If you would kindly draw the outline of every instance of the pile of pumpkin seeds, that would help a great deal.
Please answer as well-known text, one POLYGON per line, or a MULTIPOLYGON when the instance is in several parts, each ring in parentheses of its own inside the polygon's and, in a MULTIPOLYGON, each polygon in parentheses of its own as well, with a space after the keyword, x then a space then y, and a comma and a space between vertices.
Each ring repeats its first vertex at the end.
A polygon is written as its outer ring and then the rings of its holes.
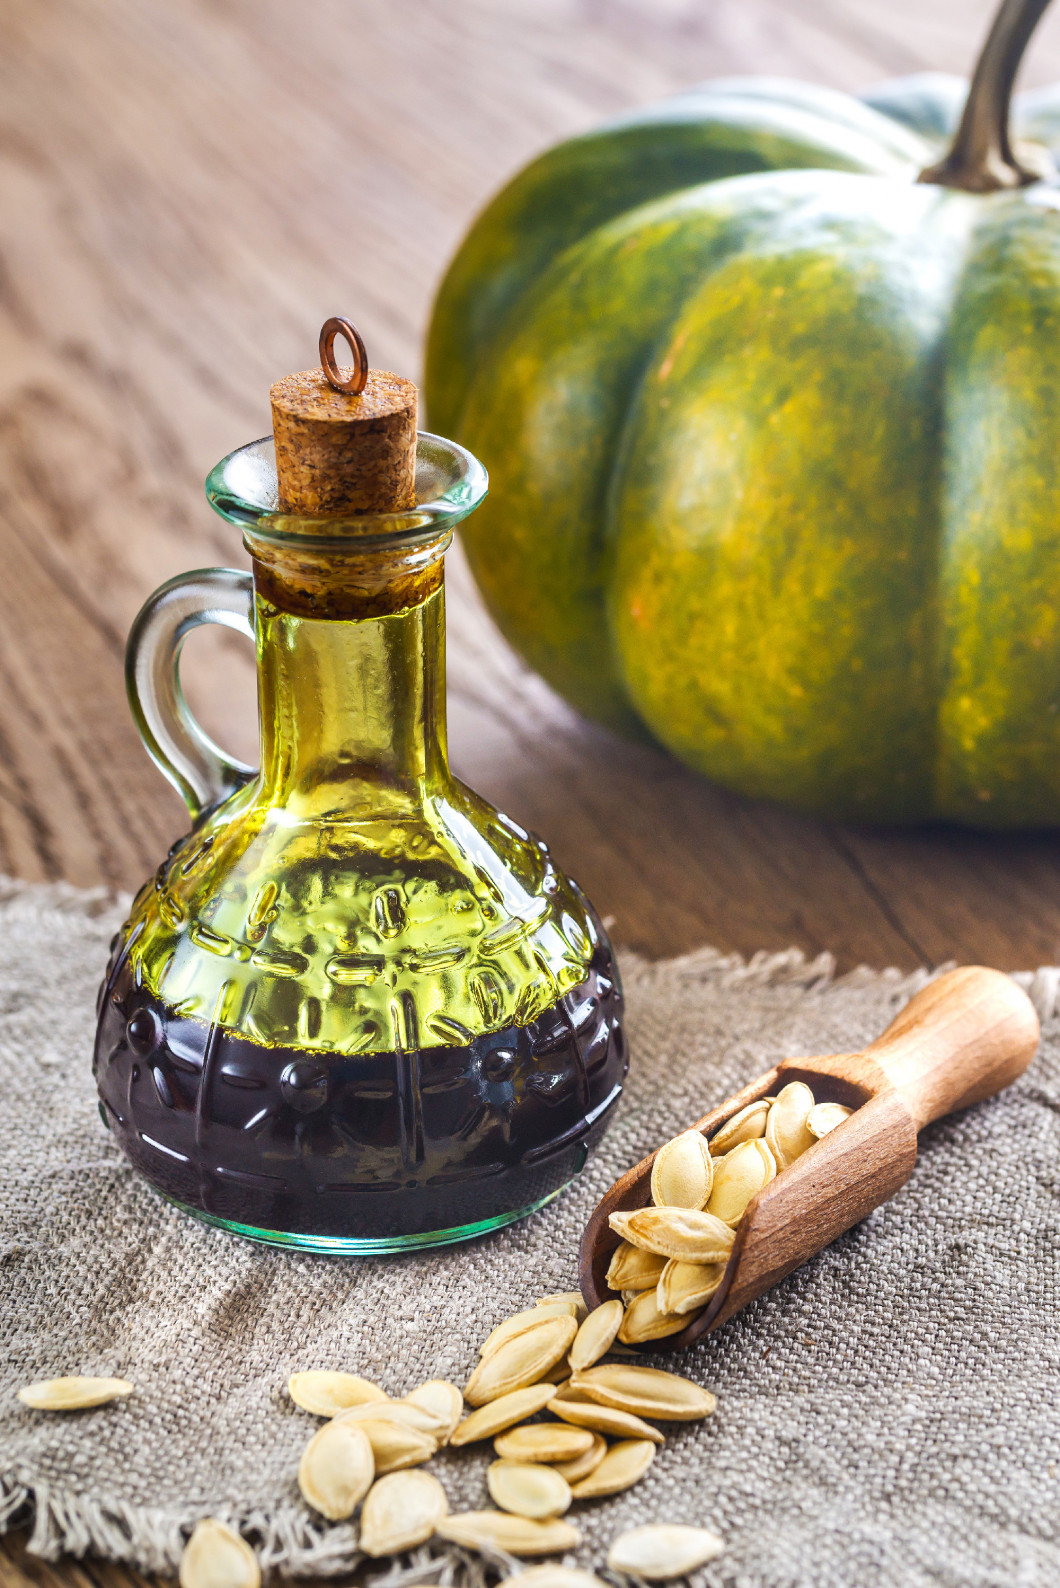
MULTIPOLYGON (((700 1420, 714 1411, 714 1396, 687 1378, 613 1357, 623 1306, 614 1300, 588 1313, 579 1292, 548 1296, 497 1326, 480 1347, 478 1362, 464 1390, 445 1380, 427 1381, 400 1398, 390 1398, 378 1385, 350 1372, 311 1370, 293 1374, 286 1389, 297 1406, 324 1420, 302 1452, 297 1477, 306 1504, 327 1521, 347 1521, 359 1511, 359 1548, 370 1557, 392 1556, 441 1538, 515 1570, 515 1560, 559 1554, 578 1546, 582 1536, 567 1516, 574 1504, 627 1490, 646 1473, 665 1437, 656 1424, 700 1420), (452 1514, 439 1478, 419 1469, 440 1449, 479 1445, 492 1440, 495 1457, 485 1475, 492 1507, 452 1514)), ((609 1568, 651 1582, 685 1576, 721 1551, 722 1541, 707 1529, 663 1524, 635 1528, 611 1542, 609 1568)), ((182 1553, 181 1588, 260 1588, 260 1564, 247 1541, 218 1519, 199 1521, 182 1553)), ((25 1405, 55 1411, 101 1404, 134 1391, 125 1380, 71 1378, 28 1387, 19 1394, 25 1405)), ((556 1564, 517 1571, 519 1588, 607 1588, 593 1574, 556 1564)))
MULTIPOLYGON (((370 1556, 392 1555, 438 1538, 493 1556, 530 1557, 561 1553, 578 1545, 582 1536, 567 1516, 574 1502, 601 1498, 629 1488, 645 1474, 664 1438, 655 1423, 700 1420, 714 1409, 714 1396, 684 1377, 620 1360, 608 1360, 623 1316, 622 1303, 612 1300, 588 1314, 579 1292, 549 1296, 498 1325, 481 1346, 477 1365, 463 1390, 443 1380, 428 1381, 401 1398, 391 1400, 378 1386, 350 1373, 312 1371, 293 1374, 287 1390, 298 1407, 327 1419, 305 1448, 297 1475, 304 1499, 319 1514, 332 1522, 351 1518, 360 1506, 360 1548, 370 1556), (492 1442, 495 1457, 485 1475, 492 1508, 452 1514, 439 1479, 417 1469, 443 1446, 457 1448, 492 1442)), ((648 1564, 638 1575, 668 1579, 673 1561, 696 1553, 686 1530, 660 1529, 653 1567, 650 1539, 639 1546, 648 1564)), ((721 1547, 714 1535, 695 1529, 703 1561, 721 1547)), ((578 1588, 564 1567, 564 1582, 541 1579, 540 1588, 578 1588)), ((184 1588, 206 1588, 202 1576, 184 1574, 184 1588)), ((588 1573, 576 1574, 582 1588, 594 1581, 588 1573)), ((611 1550, 622 1558, 622 1539, 611 1550)))
POLYGON ((670 1140, 656 1154, 650 1181, 652 1205, 637 1210, 610 1214, 610 1227, 622 1237, 605 1276, 608 1288, 621 1294, 622 1301, 605 1304, 616 1309, 616 1340, 632 1346, 681 1332, 705 1309, 720 1286, 737 1229, 752 1198, 819 1139, 842 1123, 853 1110, 836 1102, 817 1103, 809 1086, 796 1080, 775 1095, 752 1102, 727 1121, 709 1139, 692 1129, 670 1140))

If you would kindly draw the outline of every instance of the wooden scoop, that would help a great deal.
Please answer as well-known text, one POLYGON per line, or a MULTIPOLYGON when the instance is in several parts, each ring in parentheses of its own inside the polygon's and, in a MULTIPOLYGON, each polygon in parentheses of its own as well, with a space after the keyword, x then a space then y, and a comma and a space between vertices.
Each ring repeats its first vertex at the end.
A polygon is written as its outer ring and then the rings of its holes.
MULTIPOLYGON (((917 1157, 917 1131, 930 1122, 998 1093, 1024 1071, 1035 1052, 1041 1030, 1030 999, 1007 975, 975 966, 958 968, 933 981, 913 998, 880 1037, 861 1053, 786 1059, 690 1127, 709 1137, 740 1109, 796 1080, 809 1085, 817 1102, 837 1101, 856 1111, 777 1175, 746 1207, 720 1287, 705 1308, 679 1333, 644 1344, 644 1351, 679 1350, 721 1325, 893 1195, 909 1177, 917 1157)), ((653 1154, 623 1176, 605 1196, 589 1220, 580 1252, 580 1286, 589 1309, 613 1297, 604 1277, 620 1237, 608 1227, 610 1213, 649 1205, 653 1154)))

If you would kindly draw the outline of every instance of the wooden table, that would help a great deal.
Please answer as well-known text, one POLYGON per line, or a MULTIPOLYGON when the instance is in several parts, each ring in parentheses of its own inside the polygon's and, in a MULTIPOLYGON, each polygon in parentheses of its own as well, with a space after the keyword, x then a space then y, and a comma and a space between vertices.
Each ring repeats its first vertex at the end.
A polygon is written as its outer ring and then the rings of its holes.
MULTIPOLYGON (((182 826, 182 809, 140 749, 125 703, 121 663, 125 632, 142 599, 162 580, 197 565, 244 563, 236 535, 207 510, 200 482, 221 454, 268 429, 267 387, 280 374, 314 363, 317 327, 335 311, 359 321, 375 364, 415 375, 432 290, 469 217, 503 179, 546 143, 706 76, 746 72, 782 73, 847 88, 924 67, 966 72, 985 29, 989 0, 584 0, 6 0, 0 70, 3 143, 0 164, 0 546, 5 614, 0 630, 0 869, 19 877, 132 889, 151 871, 182 826)), ((663 956, 710 944, 744 954, 790 946, 833 954, 840 967, 980 959, 1009 969, 1060 959, 1060 843, 1054 835, 986 836, 939 829, 891 833, 830 826, 714 790, 657 752, 623 743, 579 720, 512 655, 484 615, 458 553, 450 558, 450 736, 455 770, 518 819, 540 830, 613 923, 618 943, 663 956)), ((189 695, 206 726, 247 759, 255 754, 251 659, 239 641, 214 632, 190 645, 189 695)), ((26 1561, 17 1534, 0 1554, 1 1583, 125 1585, 132 1575, 99 1563, 52 1568, 26 1561)), ((1060 76, 1060 11, 1042 26, 1025 76, 1028 84, 1060 76)))

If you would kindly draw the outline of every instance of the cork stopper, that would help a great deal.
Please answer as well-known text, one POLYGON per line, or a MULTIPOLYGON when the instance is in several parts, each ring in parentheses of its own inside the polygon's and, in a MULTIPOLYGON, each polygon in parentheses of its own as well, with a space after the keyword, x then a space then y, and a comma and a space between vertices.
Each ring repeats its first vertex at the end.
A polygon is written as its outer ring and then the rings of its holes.
MULTIPOLYGON (((413 382, 391 372, 369 369, 363 341, 352 322, 336 317, 325 323, 320 336, 321 368, 287 375, 270 388, 279 494, 283 510, 295 515, 354 516, 405 511, 415 506, 417 388, 413 382), (354 355, 353 370, 335 365, 334 341, 339 334, 346 338, 354 355)), ((300 614, 333 617, 384 615, 420 599, 441 583, 440 552, 435 558, 368 553, 337 547, 334 552, 253 547, 258 590, 277 605, 300 614)))
POLYGON ((325 323, 320 338, 321 368, 290 374, 270 387, 278 483, 282 504, 289 512, 310 514, 381 513, 406 510, 415 504, 415 472, 417 389, 413 382, 391 372, 369 369, 362 339, 351 322, 335 318, 325 323), (349 339, 355 362, 351 374, 334 363, 334 340, 340 333, 349 339))

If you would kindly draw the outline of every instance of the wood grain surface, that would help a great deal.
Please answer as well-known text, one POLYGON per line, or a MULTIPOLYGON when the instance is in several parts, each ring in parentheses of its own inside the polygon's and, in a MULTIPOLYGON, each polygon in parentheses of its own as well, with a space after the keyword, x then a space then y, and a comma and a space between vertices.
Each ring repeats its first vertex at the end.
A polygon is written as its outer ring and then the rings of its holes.
MULTIPOLYGON (((925 67, 966 72, 986 27, 987 0, 576 0, 14 0, 3 0, 0 63, 0 703, 0 869, 24 878, 135 888, 182 828, 182 809, 140 749, 123 698, 123 638, 139 604, 159 582, 190 567, 245 563, 236 535, 206 509, 201 480, 221 454, 268 429, 268 387, 280 375, 312 364, 322 319, 340 312, 357 320, 375 365, 416 376, 431 293, 464 225, 502 180, 548 142, 707 76, 749 72, 783 73, 847 88, 925 67)), ((508 651, 484 615, 457 552, 450 559, 450 739, 457 773, 546 837, 613 924, 616 941, 657 957, 709 944, 744 953, 789 946, 834 954, 840 966, 978 960, 1010 969, 1060 959, 1060 844, 1054 835, 993 837, 943 830, 889 833, 828 826, 714 790, 654 750, 627 745, 580 721, 508 651)), ((189 696, 208 728, 239 754, 253 756, 254 710, 250 659, 238 640, 213 634, 189 646, 189 696)), ((1 1560, 3 1583, 127 1585, 137 1579, 112 1567, 27 1565, 17 1537, 1 1560)), ((1060 76, 1060 10, 1044 23, 1027 65, 1028 84, 1060 76)))

